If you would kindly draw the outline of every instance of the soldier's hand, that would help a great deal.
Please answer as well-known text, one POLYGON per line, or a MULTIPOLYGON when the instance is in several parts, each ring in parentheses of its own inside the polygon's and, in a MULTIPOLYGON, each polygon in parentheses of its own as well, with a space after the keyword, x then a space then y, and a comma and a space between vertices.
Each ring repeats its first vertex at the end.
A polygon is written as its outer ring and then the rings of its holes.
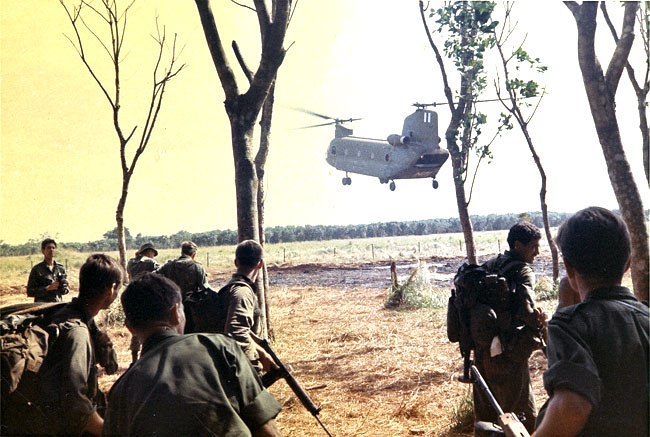
POLYGON ((273 369, 278 369, 279 367, 275 362, 271 356, 265 350, 258 346, 257 350, 262 366, 264 372, 267 372, 273 369))
POLYGON ((59 287, 59 282, 58 280, 51 283, 51 284, 46 287, 47 292, 48 291, 57 290, 59 287))

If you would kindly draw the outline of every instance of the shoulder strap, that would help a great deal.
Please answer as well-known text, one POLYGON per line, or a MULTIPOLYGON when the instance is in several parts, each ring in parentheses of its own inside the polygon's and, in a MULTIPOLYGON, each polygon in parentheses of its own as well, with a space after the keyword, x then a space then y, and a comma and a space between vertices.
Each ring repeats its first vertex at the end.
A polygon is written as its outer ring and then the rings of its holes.
POLYGON ((499 269, 497 273, 502 276, 506 276, 510 271, 523 266, 527 264, 523 261, 519 260, 512 260, 508 262, 500 269, 499 269))
POLYGON ((637 312, 646 317, 650 317, 649 313, 638 307, 628 303, 620 300, 615 301, 631 309, 636 312, 637 312))

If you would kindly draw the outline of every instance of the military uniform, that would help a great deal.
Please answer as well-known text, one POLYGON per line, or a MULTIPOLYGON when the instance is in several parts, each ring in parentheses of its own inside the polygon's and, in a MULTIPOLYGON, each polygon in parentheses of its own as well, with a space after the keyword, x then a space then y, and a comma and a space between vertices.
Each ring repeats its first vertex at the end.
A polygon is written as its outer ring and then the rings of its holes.
POLYGON ((239 344, 246 355, 253 364, 257 371, 261 371, 262 367, 256 349, 254 342, 249 334, 252 333, 260 337, 262 333, 261 314, 258 299, 256 293, 257 287, 247 276, 239 274, 233 274, 232 278, 229 284, 233 284, 226 291, 224 302, 227 309, 226 318, 223 332, 233 338, 239 344))
MULTIPOLYGON (((592 412, 579 436, 649 436, 649 328, 648 307, 637 301, 627 288, 614 286, 597 289, 591 292, 582 303, 558 310, 548 324, 548 370, 543 374, 544 386, 551 397, 556 388, 564 388, 584 396, 592 405, 592 412)), ((546 409, 546 405, 540 410, 540 422, 546 409)))
POLYGON ((127 271, 129 275, 131 281, 138 279, 143 275, 148 272, 154 272, 160 268, 159 264, 152 258, 146 257, 147 256, 138 255, 128 261, 127 267, 127 271))
MULTIPOLYGON (((513 347, 503 344, 504 353, 491 357, 489 348, 477 347, 475 351, 475 363, 503 410, 525 417, 524 425, 531 434, 534 429, 536 417, 536 406, 531 384, 528 363, 529 350, 518 350, 517 346, 513 347)), ((537 318, 534 312, 534 293, 535 275, 532 267, 525 263, 515 252, 507 251, 488 261, 485 265, 490 272, 501 272, 506 268, 504 274, 509 284, 514 284, 517 306, 511 314, 515 319, 514 325, 534 327, 538 324, 537 318)), ((486 397, 481 391, 474 387, 473 392, 475 420, 497 423, 497 415, 486 397)))
POLYGON ((262 385, 261 381, 234 341, 220 334, 198 334, 180 335, 171 331, 162 331, 152 335, 145 341, 141 358, 111 388, 103 432, 103 436, 183 436, 249 436, 281 411, 281 406, 262 385))
POLYGON ((51 322, 60 325, 60 334, 51 347, 39 372, 44 411, 47 418, 47 433, 58 435, 80 435, 87 424, 90 416, 97 410, 96 400, 98 391, 97 372, 93 344, 88 326, 92 321, 76 299, 52 316, 51 322))
POLYGON ((61 274, 66 275, 65 269, 63 265, 55 261, 52 271, 44 260, 43 262, 36 264, 32 269, 29 276, 27 287, 27 295, 30 297, 34 297, 34 302, 60 302, 63 300, 59 290, 45 290, 49 285, 56 281, 56 277, 61 274))
POLYGON ((180 289, 184 300, 191 292, 208 286, 207 279, 207 275, 202 265, 198 262, 194 260, 191 256, 184 254, 176 260, 170 260, 161 267, 158 272, 176 283, 180 289))
MULTIPOLYGON (((152 258, 141 255, 137 255, 128 261, 127 267, 127 271, 129 275, 130 281, 136 280, 148 272, 155 272, 160 268, 159 264, 152 258)), ((131 336, 130 348, 134 362, 137 358, 137 356, 140 349, 140 342, 136 336, 131 336)))

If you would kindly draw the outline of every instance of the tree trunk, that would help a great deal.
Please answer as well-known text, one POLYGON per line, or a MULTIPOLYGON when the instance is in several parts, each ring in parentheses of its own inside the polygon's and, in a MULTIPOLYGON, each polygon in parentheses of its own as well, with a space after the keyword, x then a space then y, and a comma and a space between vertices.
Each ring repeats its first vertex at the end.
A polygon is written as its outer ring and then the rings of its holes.
POLYGON ((118 202, 116 213, 117 237, 119 258, 119 262, 126 271, 126 243, 124 227, 124 219, 123 215, 128 192, 129 179, 124 176, 121 196, 118 202))
POLYGON ((615 111, 615 92, 624 64, 619 66, 620 70, 617 78, 612 72, 616 66, 614 62, 626 62, 633 37, 634 13, 630 19, 629 14, 634 6, 631 1, 625 5, 624 31, 618 43, 606 77, 595 55, 595 38, 597 2, 586 2, 579 6, 572 4, 567 4, 573 13, 578 27, 578 59, 592 115, 608 169, 609 176, 621 213, 630 233, 632 250, 631 259, 631 271, 635 294, 639 300, 648 300, 649 280, 649 258, 648 235, 641 197, 632 175, 623 147, 615 111))
POLYGON ((239 242, 249 239, 259 241, 257 209, 257 180, 254 162, 251 156, 253 125, 252 123, 244 123, 242 115, 233 115, 231 119, 231 130, 235 171, 236 200, 237 210, 238 238, 239 242))
MULTIPOLYGON (((260 138, 260 145, 255 160, 256 169, 258 180, 257 201, 259 242, 264 248, 266 240, 265 238, 264 207, 265 192, 264 187, 265 165, 268 155, 269 148, 274 102, 275 80, 270 88, 262 109, 262 116, 260 122, 261 131, 260 138)), ((271 326, 269 296, 270 285, 267 266, 264 263, 263 274, 263 296, 266 319, 266 326, 268 337, 274 339, 273 331, 271 326)))

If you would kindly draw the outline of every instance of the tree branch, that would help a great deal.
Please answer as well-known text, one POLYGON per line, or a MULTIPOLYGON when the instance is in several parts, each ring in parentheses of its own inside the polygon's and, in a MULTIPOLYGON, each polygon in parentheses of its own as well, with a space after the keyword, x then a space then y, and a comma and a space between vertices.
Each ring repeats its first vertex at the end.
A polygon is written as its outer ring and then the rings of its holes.
POLYGON ((425 31, 429 42, 434 52, 441 71, 443 82, 444 88, 444 92, 447 102, 451 109, 452 113, 456 111, 456 107, 453 101, 453 97, 450 86, 449 87, 448 77, 445 69, 443 60, 437 47, 433 40, 424 14, 425 10, 422 0, 420 0, 419 5, 420 13, 425 31))
POLYGON ((616 94, 616 90, 622 74, 623 68, 625 68, 634 39, 634 27, 636 16, 636 12, 639 6, 637 2, 626 2, 624 8, 624 15, 621 36, 617 44, 613 55, 608 66, 605 76, 605 81, 612 96, 616 94))
POLYGON ((214 17, 208 0, 195 0, 208 46, 216 69, 226 96, 226 101, 234 101, 239 95, 238 87, 233 73, 227 61, 220 38, 214 17))
POLYGON ((232 47, 238 62, 243 72, 247 78, 249 83, 250 84, 253 80, 253 76, 252 72, 248 68, 242 56, 238 46, 235 40, 233 40, 232 43, 232 47))

